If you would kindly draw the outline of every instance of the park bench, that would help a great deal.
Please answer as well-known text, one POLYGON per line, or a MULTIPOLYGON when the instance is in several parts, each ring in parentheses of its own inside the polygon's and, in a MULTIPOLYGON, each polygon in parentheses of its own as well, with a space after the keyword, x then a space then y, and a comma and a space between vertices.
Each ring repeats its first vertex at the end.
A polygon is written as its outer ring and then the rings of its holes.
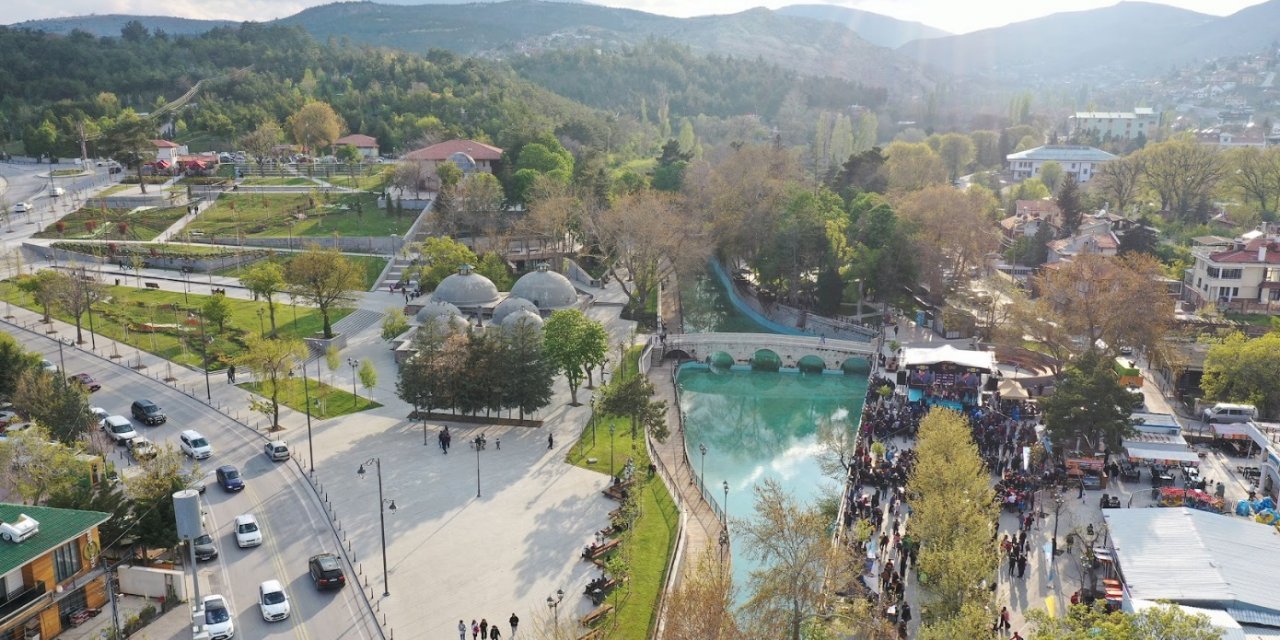
POLYGON ((602 557, 615 548, 620 544, 620 540, 613 539, 601 544, 590 545, 585 547, 582 555, 583 559, 591 560, 595 560, 602 557))
POLYGON ((602 603, 606 596, 620 584, 619 580, 615 578, 602 576, 589 582, 584 591, 584 595, 590 598, 593 605, 598 606, 602 603))
POLYGON ((583 626, 589 626, 602 619, 610 613, 614 608, 612 604, 606 604, 608 603, 599 606, 582 618, 580 621, 583 626))
POLYGON ((628 491, 633 482, 630 480, 624 482, 620 482, 612 484, 601 493, 607 497, 618 501, 622 501, 626 499, 628 495, 628 491))
POLYGON ((144 283, 145 287, 149 289, 160 289, 160 285, 158 283, 152 282, 148 282, 144 283))

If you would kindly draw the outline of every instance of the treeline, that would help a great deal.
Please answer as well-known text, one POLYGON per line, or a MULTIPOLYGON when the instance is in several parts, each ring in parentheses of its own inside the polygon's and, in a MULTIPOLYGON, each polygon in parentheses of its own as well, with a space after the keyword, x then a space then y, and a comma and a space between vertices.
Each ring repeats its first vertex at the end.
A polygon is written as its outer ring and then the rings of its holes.
POLYGON ((589 49, 554 51, 513 61, 513 66, 522 76, 561 95, 593 107, 621 112, 661 126, 667 117, 690 117, 702 115, 724 118, 752 113, 772 122, 789 94, 797 94, 807 108, 818 110, 843 110, 856 103, 876 110, 886 102, 887 90, 837 78, 801 75, 766 62, 714 55, 699 56, 686 46, 665 40, 651 39, 640 45, 612 53, 589 49))
POLYGON ((312 99, 330 103, 350 130, 376 136, 384 152, 403 149, 419 141, 463 137, 494 141, 501 146, 524 139, 529 131, 552 131, 590 146, 603 146, 601 140, 623 138, 609 131, 623 125, 608 122, 596 112, 518 78, 507 68, 438 51, 422 56, 366 48, 338 42, 318 43, 299 28, 246 23, 235 28, 219 28, 197 36, 174 36, 150 31, 135 22, 123 28, 121 37, 100 38, 78 31, 65 36, 0 27, 0 131, 7 140, 23 139, 48 142, 46 153, 65 156, 78 155, 81 125, 93 155, 99 120, 117 118, 124 109, 146 113, 184 94, 198 82, 204 81, 192 102, 172 115, 179 139, 187 132, 205 132, 213 141, 230 143, 265 121, 282 121, 312 99))

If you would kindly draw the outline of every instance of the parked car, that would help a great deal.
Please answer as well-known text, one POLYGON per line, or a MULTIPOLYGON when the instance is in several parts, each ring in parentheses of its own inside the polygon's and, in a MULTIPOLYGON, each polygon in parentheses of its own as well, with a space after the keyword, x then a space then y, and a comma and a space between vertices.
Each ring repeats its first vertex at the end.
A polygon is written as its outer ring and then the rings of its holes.
POLYGON ((196 460, 206 459, 212 456, 212 448, 207 439, 198 432, 193 430, 184 430, 179 437, 179 449, 186 455, 196 460))
POLYGON ((158 450, 154 444, 149 439, 139 436, 129 440, 127 445, 131 454, 136 461, 144 461, 154 458, 158 454, 158 450))
POLYGON ((290 451, 286 442, 282 440, 273 440, 264 444, 264 453, 271 461, 281 461, 290 459, 290 451))
POLYGON ((82 372, 71 376, 67 379, 69 383, 77 383, 85 387, 90 393, 95 392, 101 389, 101 384, 97 383, 95 379, 90 374, 82 372))
POLYGON ((149 426, 153 426, 163 424, 167 421, 167 417, 158 405, 149 400, 141 399, 133 402, 131 408, 133 417, 143 423, 149 426))
POLYGON ((18 214, 26 213, 33 210, 34 208, 32 204, 28 202, 21 201, 13 204, 13 213, 18 214))
POLYGON ((341 562, 337 555, 330 553, 323 553, 310 557, 309 562, 309 573, 316 587, 320 589, 339 588, 345 586, 346 581, 341 562))
POLYGON ((236 517, 234 524, 237 547, 242 548, 258 546, 263 542, 262 532, 255 517, 250 514, 243 514, 236 517))
POLYGON ((105 420, 109 414, 104 408, 98 407, 91 407, 90 411, 97 420, 100 427, 104 426, 105 420))
POLYGON ((192 542, 194 547, 196 560, 201 561, 216 559, 219 554, 218 549, 211 535, 205 533, 195 538, 192 542))
POLYGON ((224 465, 216 469, 216 476, 218 484, 226 491, 233 492, 242 490, 245 486, 242 476, 236 467, 231 465, 224 465))
POLYGON ((51 189, 51 197, 57 198, 65 195, 65 188, 56 186, 51 189))
POLYGON ((203 598, 204 618, 205 630, 210 640, 229 640, 235 636, 234 623, 226 600, 222 595, 214 594, 203 598))
POLYGON ((286 594, 280 582, 276 580, 269 580, 260 584, 259 591, 259 606, 263 619, 269 622, 286 620, 290 614, 290 605, 286 594))
POLYGON ((51 373, 58 373, 58 367, 53 363, 47 359, 41 359, 41 367, 43 371, 51 373))
POLYGON ((123 444, 138 436, 131 422, 125 417, 118 415, 113 415, 108 417, 104 420, 103 429, 117 444, 123 444))

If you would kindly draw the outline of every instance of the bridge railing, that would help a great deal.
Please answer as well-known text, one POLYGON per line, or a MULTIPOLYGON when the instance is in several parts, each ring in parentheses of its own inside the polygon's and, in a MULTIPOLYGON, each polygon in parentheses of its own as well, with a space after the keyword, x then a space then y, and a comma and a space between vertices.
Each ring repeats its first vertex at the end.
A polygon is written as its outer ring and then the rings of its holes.
POLYGON ((817 337, 789 336, 774 334, 734 333, 700 333, 696 334, 679 334, 667 335, 667 349, 685 346, 702 346, 726 343, 759 348, 778 348, 823 349, 850 353, 865 354, 876 353, 875 345, 870 342, 828 339, 817 337))

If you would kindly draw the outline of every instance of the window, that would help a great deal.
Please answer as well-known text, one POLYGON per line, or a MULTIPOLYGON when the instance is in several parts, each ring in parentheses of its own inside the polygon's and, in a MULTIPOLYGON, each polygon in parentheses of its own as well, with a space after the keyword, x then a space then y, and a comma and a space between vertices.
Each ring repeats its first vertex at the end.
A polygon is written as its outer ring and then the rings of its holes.
POLYGON ((1206 268, 1206 272, 1209 278, 1220 278, 1220 268, 1210 266, 1206 268))
POLYGON ((1222 269, 1220 277, 1223 279, 1242 279, 1242 268, 1234 268, 1232 269, 1222 269))
POLYGON ((81 556, 78 541, 73 541, 56 549, 54 553, 55 578, 58 582, 62 582, 70 578, 79 572, 82 566, 81 556))

